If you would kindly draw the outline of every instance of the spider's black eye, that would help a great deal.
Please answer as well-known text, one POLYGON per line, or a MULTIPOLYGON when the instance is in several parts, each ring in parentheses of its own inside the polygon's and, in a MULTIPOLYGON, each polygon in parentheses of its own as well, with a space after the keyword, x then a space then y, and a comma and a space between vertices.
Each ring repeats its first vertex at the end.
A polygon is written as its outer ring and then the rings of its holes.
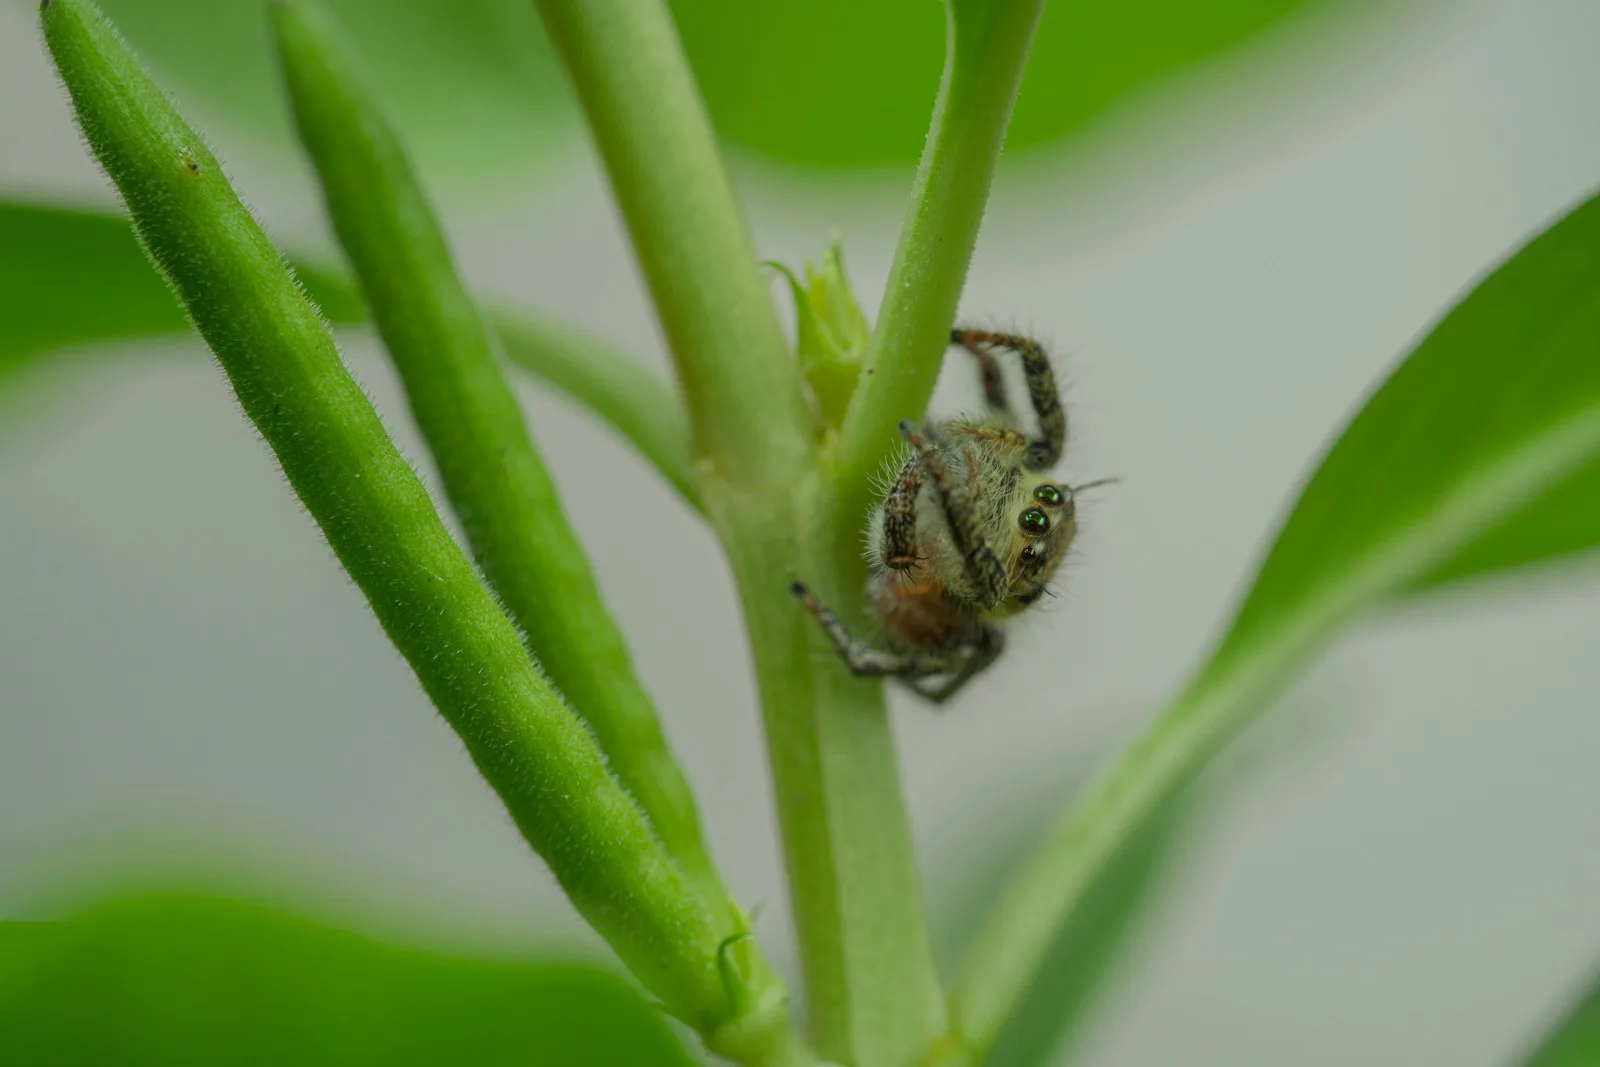
POLYGON ((1062 504, 1064 497, 1060 489, 1054 485, 1046 484, 1041 484, 1034 489, 1033 495, 1036 500, 1048 506, 1056 507, 1062 504))
POLYGON ((1042 535, 1050 529, 1050 521, 1047 515, 1038 508, 1029 508, 1022 512, 1018 519, 1019 527, 1023 532, 1034 535, 1042 535))
POLYGON ((1020 554, 1020 558, 1023 563, 1028 564, 1034 563, 1038 557, 1038 550, 1034 545, 1028 545, 1020 554))

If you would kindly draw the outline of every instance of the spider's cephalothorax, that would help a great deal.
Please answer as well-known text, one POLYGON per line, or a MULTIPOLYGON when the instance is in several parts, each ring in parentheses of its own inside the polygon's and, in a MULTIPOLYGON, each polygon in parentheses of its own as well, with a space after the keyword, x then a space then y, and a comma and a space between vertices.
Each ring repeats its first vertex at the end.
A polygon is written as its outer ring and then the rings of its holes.
POLYGON ((805 608, 816 617, 853 674, 899 677, 926 698, 942 702, 997 658, 1004 644, 998 622, 1041 599, 1076 531, 1074 490, 1043 476, 1061 459, 1067 426, 1052 368, 1043 348, 1025 337, 957 328, 951 340, 976 358, 989 411, 985 420, 958 419, 924 427, 903 421, 900 430, 910 448, 867 525, 868 598, 883 627, 886 648, 875 648, 852 637, 836 617, 798 582, 792 589, 805 608), (1009 404, 995 350, 1018 354, 1039 428, 1037 437, 1026 436, 1009 404))

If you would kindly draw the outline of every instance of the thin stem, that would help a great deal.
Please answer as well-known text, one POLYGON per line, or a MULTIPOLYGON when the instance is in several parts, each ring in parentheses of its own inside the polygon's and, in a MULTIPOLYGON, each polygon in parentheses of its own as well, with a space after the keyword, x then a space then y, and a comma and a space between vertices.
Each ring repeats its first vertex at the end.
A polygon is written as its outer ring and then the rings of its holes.
POLYGON ((413 411, 479 563, 554 685, 592 729, 616 776, 643 808, 656 832, 715 914, 725 915, 724 938, 743 934, 746 924, 720 882, 706 848, 690 787, 667 746, 655 711, 636 675, 621 635, 601 599, 599 589, 500 367, 490 332, 457 275, 443 234, 392 129, 366 86, 353 51, 319 3, 297 0, 275 4, 272 14, 283 71, 300 134, 320 176, 329 213, 401 376, 413 411))
POLYGON ((238 199, 203 140, 181 119, 95 7, 86 0, 50 0, 42 15, 47 42, 92 150, 121 193, 147 250, 225 370, 244 410, 276 455, 291 485, 438 708, 581 913, 607 939, 648 989, 703 1032, 715 1033, 732 1015, 719 925, 655 836, 643 813, 611 774, 585 725, 558 698, 528 656, 519 635, 447 532, 421 482, 393 445, 365 394, 343 366, 323 318, 289 274, 280 255, 238 199))
POLYGON ((612 185, 669 344, 689 407, 696 458, 706 465, 705 475, 744 486, 787 482, 807 461, 807 416, 797 370, 786 345, 710 127, 669 13, 661 0, 536 0, 544 25, 569 71, 612 185))
POLYGON ((565 394, 620 433, 662 475, 692 509, 703 511, 694 482, 688 420, 684 405, 672 386, 628 357, 589 335, 545 319, 510 311, 489 310, 488 316, 506 357, 518 367, 565 394))
POLYGON ((919 166, 902 233, 865 362, 866 370, 846 415, 838 452, 838 493, 834 537, 841 546, 852 542, 870 505, 873 478, 900 443, 896 428, 900 420, 923 418, 952 327, 1009 120, 1044 0, 947 0, 947 57, 929 135, 919 166))

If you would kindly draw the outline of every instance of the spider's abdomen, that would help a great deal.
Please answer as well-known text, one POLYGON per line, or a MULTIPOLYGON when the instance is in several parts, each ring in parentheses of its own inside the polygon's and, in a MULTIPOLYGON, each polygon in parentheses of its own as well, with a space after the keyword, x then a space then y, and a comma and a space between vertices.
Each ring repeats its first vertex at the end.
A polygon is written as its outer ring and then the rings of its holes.
POLYGON ((870 580, 869 594, 872 605, 886 632, 897 641, 920 647, 947 647, 972 638, 982 624, 972 612, 953 603, 945 596, 944 587, 927 568, 918 567, 902 572, 887 570, 876 572, 870 580))

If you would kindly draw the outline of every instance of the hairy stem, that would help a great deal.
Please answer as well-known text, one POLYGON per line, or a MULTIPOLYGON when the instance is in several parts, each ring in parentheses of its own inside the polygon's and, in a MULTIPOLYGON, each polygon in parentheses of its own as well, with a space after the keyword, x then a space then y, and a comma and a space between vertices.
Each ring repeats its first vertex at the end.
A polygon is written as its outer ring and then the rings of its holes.
POLYGON ((873 478, 901 442, 896 429, 900 420, 923 418, 949 338, 1010 117, 1044 0, 947 0, 947 46, 945 66, 928 138, 919 166, 895 258, 865 361, 866 370, 845 417, 838 452, 839 499, 835 508, 834 537, 840 546, 853 542, 870 504, 873 478))
POLYGON ((288 479, 393 641, 534 848, 544 857, 576 906, 645 984, 677 1014, 709 1034, 729 1023, 731 999, 717 922, 657 839, 643 813, 611 774, 586 727, 549 687, 512 626, 446 530, 419 479, 394 447, 371 404, 341 362, 323 317, 291 277, 280 255, 234 193, 205 143, 179 116, 96 8, 86 0, 50 0, 42 15, 46 40, 92 150, 122 194, 148 253, 172 286, 226 373, 244 410, 276 455, 288 479))
POLYGON ((402 377, 413 412, 437 462, 447 491, 481 566, 554 685, 592 728, 612 770, 645 811, 658 835, 712 909, 724 917, 723 937, 744 933, 744 922, 722 887, 707 851, 690 787, 668 748, 654 709, 634 671, 622 637, 605 607, 587 560, 562 511, 558 494, 525 428, 520 409, 502 373, 489 330, 458 278, 446 242, 395 134, 366 88, 353 53, 320 4, 298 0, 274 6, 273 22, 289 94, 301 136, 322 181, 328 212, 359 279, 371 312, 402 377))

